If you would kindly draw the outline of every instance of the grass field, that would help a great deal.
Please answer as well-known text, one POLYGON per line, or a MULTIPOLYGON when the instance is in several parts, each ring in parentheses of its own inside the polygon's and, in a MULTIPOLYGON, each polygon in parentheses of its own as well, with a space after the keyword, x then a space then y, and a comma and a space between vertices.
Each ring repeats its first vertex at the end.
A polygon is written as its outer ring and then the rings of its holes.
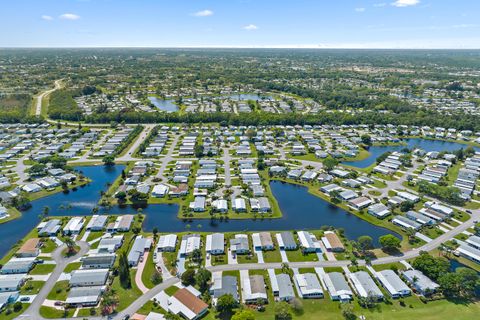
POLYGON ((29 274, 34 275, 46 275, 54 271, 56 265, 54 264, 37 264, 30 272, 29 274))

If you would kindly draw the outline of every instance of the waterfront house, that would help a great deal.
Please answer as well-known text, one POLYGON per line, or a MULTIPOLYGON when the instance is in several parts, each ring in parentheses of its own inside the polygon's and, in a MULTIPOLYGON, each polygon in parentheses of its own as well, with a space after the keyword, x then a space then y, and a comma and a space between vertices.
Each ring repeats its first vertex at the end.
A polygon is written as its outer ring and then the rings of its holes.
POLYGON ((223 254, 224 252, 224 234, 222 233, 216 233, 212 234, 208 234, 206 237, 206 252, 210 254, 215 255, 223 254))

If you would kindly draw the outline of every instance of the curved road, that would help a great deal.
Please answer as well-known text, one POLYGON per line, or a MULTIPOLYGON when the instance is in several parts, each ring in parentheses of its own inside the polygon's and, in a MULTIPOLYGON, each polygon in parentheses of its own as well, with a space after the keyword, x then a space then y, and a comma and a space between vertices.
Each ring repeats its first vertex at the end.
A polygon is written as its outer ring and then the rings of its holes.
POLYGON ((54 88, 43 92, 39 95, 37 96, 37 100, 36 105, 35 114, 37 117, 41 116, 42 108, 42 101, 45 96, 61 88, 61 83, 62 79, 58 79, 60 80, 55 80, 54 84, 55 86, 54 88))
POLYGON ((75 242, 80 248, 79 252, 75 255, 71 257, 67 258, 63 257, 62 252, 66 247, 66 245, 63 245, 57 248, 52 254, 52 258, 56 263, 56 267, 50 275, 48 279, 25 312, 20 316, 18 317, 19 319, 24 317, 28 319, 44 319, 39 312, 42 305, 47 296, 54 286, 68 264, 74 261, 85 254, 86 254, 89 249, 89 244, 86 242, 80 241, 75 242))

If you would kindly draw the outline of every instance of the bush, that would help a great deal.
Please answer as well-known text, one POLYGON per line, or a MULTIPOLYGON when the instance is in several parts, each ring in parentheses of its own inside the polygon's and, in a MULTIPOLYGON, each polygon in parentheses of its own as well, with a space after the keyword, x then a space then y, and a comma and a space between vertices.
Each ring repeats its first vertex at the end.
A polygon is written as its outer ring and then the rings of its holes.
POLYGON ((20 312, 18 311, 22 310, 23 306, 21 302, 19 301, 18 301, 14 303, 13 308, 14 312, 20 312))

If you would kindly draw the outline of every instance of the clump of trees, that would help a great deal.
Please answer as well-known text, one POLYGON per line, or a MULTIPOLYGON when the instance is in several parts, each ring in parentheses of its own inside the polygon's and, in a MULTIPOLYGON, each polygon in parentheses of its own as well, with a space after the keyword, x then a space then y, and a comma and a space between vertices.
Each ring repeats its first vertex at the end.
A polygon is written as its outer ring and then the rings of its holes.
POLYGON ((465 199, 461 197, 461 190, 455 187, 446 186, 442 186, 435 184, 429 183, 425 181, 418 181, 417 184, 420 192, 427 195, 457 206, 463 206, 465 203, 465 199))
POLYGON ((48 112, 49 118, 55 119, 59 119, 73 121, 79 121, 83 118, 82 110, 77 104, 73 97, 75 92, 65 89, 53 91, 49 96, 48 112))
POLYGON ((379 237, 379 242, 381 246, 382 250, 386 251, 387 252, 393 252, 398 251, 401 245, 401 240, 393 235, 389 234, 379 237))
POLYGON ((440 257, 435 257, 426 252, 421 252, 419 257, 414 260, 412 264, 414 268, 419 270, 427 276, 438 283, 441 291, 447 298, 458 299, 470 299, 474 297, 476 291, 480 286, 480 278, 477 272, 468 268, 457 268, 454 272, 450 272, 450 263, 446 258, 440 257))
POLYGON ((131 288, 130 265, 129 267, 129 265, 126 253, 122 252, 120 256, 119 262, 119 266, 118 270, 119 274, 119 278, 121 286, 125 289, 127 289, 131 288))

